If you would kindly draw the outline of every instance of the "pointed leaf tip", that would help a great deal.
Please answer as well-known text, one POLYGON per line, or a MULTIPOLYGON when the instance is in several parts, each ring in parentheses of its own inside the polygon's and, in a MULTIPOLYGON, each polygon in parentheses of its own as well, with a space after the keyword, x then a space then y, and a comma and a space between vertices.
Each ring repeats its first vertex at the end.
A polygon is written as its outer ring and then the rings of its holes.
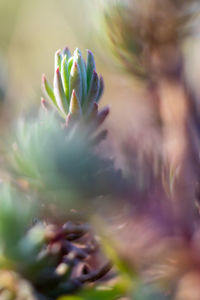
POLYGON ((96 66, 93 53, 89 50, 87 50, 87 91, 89 91, 90 85, 90 84, 94 70, 96 70, 96 66))
POLYGON ((46 101, 42 96, 41 99, 41 103, 46 103, 46 101))
POLYGON ((55 53, 55 59, 58 63, 61 57, 61 51, 59 48, 55 53))
POLYGON ((42 89, 45 96, 46 98, 47 96, 47 100, 57 108, 57 105, 55 97, 54 92, 52 89, 52 88, 48 82, 48 81, 45 75, 43 73, 42 78, 42 89))
POLYGON ((87 49, 86 50, 88 54, 93 56, 93 54, 91 50, 87 49))
POLYGON ((54 66, 56 71, 57 67, 60 67, 61 65, 61 58, 62 60, 61 50, 59 50, 61 49, 57 50, 55 54, 54 63, 55 65, 54 66))
POLYGON ((48 110, 47 106, 47 102, 42 96, 41 99, 41 106, 46 112, 48 110))
POLYGON ((65 48, 64 46, 63 52, 67 52, 71 50, 68 49, 70 48, 66 46, 65 48))
POLYGON ((81 110, 80 103, 75 90, 74 91, 73 89, 70 103, 70 107, 69 110, 71 114, 80 114, 81 112, 81 110))
POLYGON ((95 102, 93 102, 91 107, 91 111, 89 111, 89 115, 88 115, 91 120, 95 120, 97 116, 98 110, 98 104, 95 102))
POLYGON ((104 87, 104 81, 102 75, 100 75, 99 78, 103 87, 104 87))
POLYGON ((104 91, 104 81, 102 76, 100 74, 99 83, 99 89, 96 101, 99 102, 100 99, 104 91))
POLYGON ((68 47, 65 47, 63 50, 63 55, 66 55, 68 59, 69 59, 69 58, 71 55, 70 51, 68 47))
POLYGON ((46 78, 45 74, 42 74, 42 83, 45 83, 46 79, 46 78))
POLYGON ((77 73, 78 65, 76 61, 75 61, 74 60, 72 66, 70 74, 72 76, 76 75, 75 74, 76 71, 77 73))
POLYGON ((107 106, 103 108, 98 114, 98 125, 101 125, 104 121, 108 115, 110 111, 110 108, 107 106))
POLYGON ((71 94, 72 96, 72 92, 74 89, 80 102, 82 98, 82 81, 81 72, 79 66, 76 61, 74 61, 71 69, 69 83, 69 99, 71 94))
POLYGON ((57 67, 54 77, 54 92, 56 100, 57 105, 64 116, 67 113, 68 109, 68 105, 67 100, 63 87, 61 76, 59 69, 59 67, 57 67))
POLYGON ((87 80, 86 67, 85 62, 82 56, 81 52, 79 48, 76 48, 74 52, 74 61, 77 63, 78 67, 80 70, 81 83, 82 89, 81 97, 79 98, 81 103, 81 105, 84 101, 86 97, 87 93, 87 80))
POLYGON ((74 52, 74 55, 80 55, 81 52, 79 48, 76 48, 74 52))
POLYGON ((94 102, 93 105, 93 106, 97 111, 98 109, 98 103, 94 102))

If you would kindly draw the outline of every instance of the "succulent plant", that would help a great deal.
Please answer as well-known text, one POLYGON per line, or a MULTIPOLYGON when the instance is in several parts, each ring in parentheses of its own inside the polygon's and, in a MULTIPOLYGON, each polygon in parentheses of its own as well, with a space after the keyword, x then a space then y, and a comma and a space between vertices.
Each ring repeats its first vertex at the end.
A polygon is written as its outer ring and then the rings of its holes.
POLYGON ((117 195, 122 188, 122 176, 120 171, 115 169, 113 160, 96 153, 96 147, 104 131, 95 137, 88 135, 88 127, 74 127, 60 128, 60 124, 53 114, 48 114, 44 115, 42 110, 42 116, 31 122, 21 120, 16 128, 15 135, 12 140, 12 150, 8 157, 12 171, 14 171, 17 177, 27 181, 31 187, 36 187, 40 194, 43 189, 46 195, 49 194, 48 199, 50 200, 56 194, 60 202, 64 201, 65 205, 76 205, 75 199, 79 204, 79 200, 88 199, 102 195, 106 195, 112 192, 117 195), (111 188, 115 186, 114 190, 111 188))
POLYGON ((71 56, 69 49, 65 48, 63 51, 59 50, 55 52, 55 67, 53 87, 51 87, 44 74, 42 77, 42 88, 46 97, 53 106, 65 120, 69 120, 70 116, 87 116, 91 111, 96 106, 100 99, 104 89, 104 85, 102 76, 98 76, 96 69, 94 57, 91 51, 87 50, 87 64, 84 60, 80 50, 77 48, 71 56))
POLYGON ((98 255, 99 249, 98 243, 91 233, 89 224, 80 222, 77 223, 69 221, 63 224, 48 223, 40 221, 32 222, 34 216, 33 211, 33 203, 29 202, 22 194, 12 189, 8 185, 2 184, 0 191, 0 201, 1 205, 0 216, 0 298, 4 300, 19 299, 35 300, 38 299, 57 299, 57 297, 77 291, 83 286, 90 282, 94 282, 109 272, 111 265, 107 262, 93 271, 88 261, 88 257, 98 255))

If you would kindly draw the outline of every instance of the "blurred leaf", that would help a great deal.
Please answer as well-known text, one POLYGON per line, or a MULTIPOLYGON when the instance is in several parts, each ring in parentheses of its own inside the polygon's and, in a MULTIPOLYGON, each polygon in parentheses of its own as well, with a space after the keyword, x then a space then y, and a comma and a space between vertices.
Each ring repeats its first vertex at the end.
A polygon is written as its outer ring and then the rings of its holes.
POLYGON ((115 169, 113 161, 103 157, 96 153, 94 143, 90 136, 90 127, 80 126, 62 128, 58 120, 51 114, 42 114, 40 118, 33 121, 24 122, 17 128, 17 132, 13 139, 14 143, 14 147, 12 151, 8 156, 8 163, 17 176, 21 177, 29 183, 31 187, 35 187, 39 193, 44 192, 48 199, 59 199, 60 203, 64 201, 65 205, 74 203, 76 206, 75 198, 82 203, 94 197, 105 195, 109 195, 113 193, 117 196, 123 193, 124 185, 122 178, 121 172, 115 169))
POLYGON ((145 285, 141 283, 141 284, 137 286, 136 290, 134 290, 132 297, 133 300, 168 300, 170 299, 168 295, 167 297, 160 289, 155 287, 156 286, 150 285, 145 285))
POLYGON ((101 246, 106 255, 111 261, 112 262, 114 267, 119 271, 119 274, 121 278, 119 281, 119 285, 125 289, 125 290, 129 290, 132 287, 133 281, 138 281, 138 274, 137 270, 132 267, 128 262, 125 257, 121 257, 119 252, 117 251, 118 247, 114 239, 112 239, 112 234, 106 228, 103 221, 99 217, 95 216, 93 218, 93 223, 94 227, 97 231, 101 238, 101 246))
POLYGON ((87 289, 82 291, 75 296, 64 296, 57 299, 60 300, 100 300, 102 299, 107 300, 111 300, 118 299, 126 294, 121 290, 117 287, 119 286, 109 287, 105 287, 105 286, 101 288, 102 287, 100 287, 87 289))

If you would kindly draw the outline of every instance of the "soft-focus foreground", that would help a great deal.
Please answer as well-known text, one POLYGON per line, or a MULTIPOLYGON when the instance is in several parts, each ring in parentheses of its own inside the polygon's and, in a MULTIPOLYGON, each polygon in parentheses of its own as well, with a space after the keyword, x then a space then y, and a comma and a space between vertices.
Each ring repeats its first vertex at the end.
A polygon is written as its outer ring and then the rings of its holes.
POLYGON ((58 27, 46 35, 46 47, 42 36, 42 29, 25 34, 32 16, 28 11, 25 1, 7 1, 2 0, 2 20, 6 20, 6 13, 21 16, 8 23, 0 34, 3 42, 0 48, 2 59, 0 63, 1 156, 0 165, 0 300, 52 300, 56 299, 71 300, 112 300, 119 299, 142 300, 200 300, 200 138, 199 75, 200 67, 198 62, 200 5, 198 0, 119 0, 90 2, 86 0, 48 2, 44 1, 45 8, 37 1, 30 3, 30 10, 38 12, 38 22, 42 24, 40 14, 58 27), (42 55, 44 49, 56 49, 59 40, 61 49, 55 52, 54 58, 47 54, 42 55), (63 37, 65 25, 65 14, 68 21, 68 37, 63 37), (23 42, 34 46, 32 52, 22 47, 23 42), (101 100, 105 94, 104 103, 112 104, 111 109, 107 106, 101 106, 101 100), (36 66, 49 75, 37 75, 36 66), (79 39, 82 46, 92 49, 83 52, 79 48, 79 39), (24 110, 22 117, 17 116, 19 110, 24 110), (27 74, 26 67, 32 65, 32 69, 27 74), (85 22, 78 21, 80 16, 85 17, 85 22), (74 48, 63 46, 63 41, 74 48), (87 23, 93 30, 88 30, 87 23))

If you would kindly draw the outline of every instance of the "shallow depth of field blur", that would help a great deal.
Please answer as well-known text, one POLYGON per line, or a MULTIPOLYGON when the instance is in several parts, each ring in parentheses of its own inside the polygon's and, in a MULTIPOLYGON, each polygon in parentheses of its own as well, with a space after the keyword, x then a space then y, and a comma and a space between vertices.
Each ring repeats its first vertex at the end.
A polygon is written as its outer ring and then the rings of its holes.
MULTIPOLYGON (((105 79, 105 89, 102 104, 109 104, 113 111, 108 121, 114 135, 117 134, 117 140, 128 138, 130 134, 139 137, 144 136, 145 143, 151 144, 151 133, 154 140, 156 134, 157 113, 154 106, 147 98, 146 92, 140 82, 127 75, 110 52, 102 35, 101 9, 104 1, 76 0, 61 0, 57 1, 51 0, 36 1, 12 0, 0 0, 0 85, 1 91, 0 96, 3 103, 3 111, 1 108, 1 131, 7 126, 6 122, 10 121, 23 112, 36 107, 40 101, 41 93, 41 74, 45 73, 51 82, 53 78, 53 65, 52 61, 55 51, 67 46, 72 50, 78 46, 86 57, 86 49, 91 49, 96 57, 98 71, 105 79)), ((196 93, 200 93, 198 79, 200 75, 199 46, 199 22, 198 17, 194 25, 195 36, 188 39, 184 46, 184 52, 187 58, 186 72, 190 83, 196 93)), ((194 15, 199 14, 194 9, 194 15)))
POLYGON ((99 4, 101 1, 77 0, 61 0, 57 1, 51 0, 37 1, 11 0, 1 0, 0 5, 0 44, 1 84, 3 87, 5 95, 2 100, 5 104, 3 115, 3 119, 10 120, 26 110, 37 106, 40 101, 41 94, 41 75, 45 72, 51 83, 53 79, 53 58, 56 50, 67 46, 73 51, 77 46, 81 49, 86 58, 86 49, 91 49, 96 57, 98 73, 101 73, 105 80, 105 91, 102 102, 104 104, 109 104, 112 108, 112 114, 109 121, 113 124, 120 135, 125 125, 127 134, 132 132, 132 128, 136 129, 136 133, 142 127, 154 126, 154 113, 151 106, 147 100, 141 86, 137 83, 124 72, 120 72, 120 67, 113 64, 113 57, 107 50, 106 44, 101 35, 101 23, 99 13, 99 4), (121 116, 121 110, 123 110, 123 116, 121 116))
MULTIPOLYGON (((108 137, 96 148, 88 137, 84 139, 83 130, 71 139, 52 124, 50 119, 39 120, 36 126, 24 128, 21 149, 15 140, 8 152, 21 150, 21 168, 25 167, 25 172, 8 174, 12 168, 1 171, 3 180, 7 180, 25 194, 40 201, 50 201, 51 195, 53 200, 72 198, 61 213, 55 203, 40 213, 45 219, 49 211, 54 215, 44 220, 45 226, 50 220, 59 226, 67 214, 65 209, 83 210, 84 222, 89 222, 92 228, 90 234, 98 233, 101 237, 96 239, 104 251, 88 262, 94 269, 108 256, 114 264, 114 269, 102 282, 108 285, 111 290, 122 274, 123 279, 119 291, 126 290, 123 296, 133 300, 159 300, 163 299, 192 300, 200 300, 200 231, 199 223, 200 201, 200 61, 200 3, 196 0, 187 1, 181 0, 109 0, 0 0, 0 136, 7 138, 2 152, 6 157, 5 161, 0 157, 0 167, 7 163, 7 142, 18 118, 37 115, 43 95, 41 88, 41 80, 43 72, 52 85, 54 72, 54 52, 67 46, 72 52, 79 47, 85 59, 89 48, 95 56, 97 73, 104 77, 105 89, 99 107, 110 106, 110 114, 103 125, 108 131, 108 137), (37 178, 26 177, 26 170, 36 163, 37 178), (68 192, 68 188, 80 187, 80 193, 68 192), (36 141, 41 137, 44 141, 38 149, 36 141), (73 201, 78 196, 81 204, 76 205, 73 201), (69 187, 65 182, 71 175, 74 186, 69 179, 69 187), (84 180, 89 167, 92 173, 84 180), (154 297, 154 287, 159 296, 154 297), (91 185, 101 183, 100 188, 91 185), (83 203, 88 194, 89 200, 83 203), (48 146, 54 150, 48 152, 48 146)), ((37 285, 33 280, 33 286, 40 291, 37 285)), ((88 242, 87 237, 83 242, 88 242)))
MULTIPOLYGON (((26 109, 38 104, 41 95, 40 82, 41 75, 44 71, 52 81, 53 75, 53 68, 52 59, 56 50, 67 46, 72 50, 79 47, 86 56, 86 49, 91 49, 95 54, 99 73, 103 75, 106 87, 103 99, 103 103, 111 105, 112 109, 112 115, 109 120, 116 129, 118 134, 133 134, 133 129, 136 135, 140 135, 142 128, 154 128, 156 120, 155 110, 149 102, 142 87, 125 73, 120 72, 120 68, 113 64, 113 57, 107 50, 106 43, 100 34, 102 30, 99 11, 103 1, 75 0, 61 0, 57 1, 51 0, 36 1, 12 0, 1 0, 0 5, 0 62, 1 66, 0 83, 2 91, 1 94, 1 100, 5 102, 4 114, 3 119, 7 120, 19 114, 26 109), (120 115, 123 109, 123 116, 120 115)), ((197 93, 199 92, 199 86, 197 78, 199 78, 199 67, 200 63, 198 58, 199 48, 199 28, 197 19, 194 27, 195 37, 188 40, 185 46, 185 54, 187 57, 187 75, 192 85, 197 93)))

